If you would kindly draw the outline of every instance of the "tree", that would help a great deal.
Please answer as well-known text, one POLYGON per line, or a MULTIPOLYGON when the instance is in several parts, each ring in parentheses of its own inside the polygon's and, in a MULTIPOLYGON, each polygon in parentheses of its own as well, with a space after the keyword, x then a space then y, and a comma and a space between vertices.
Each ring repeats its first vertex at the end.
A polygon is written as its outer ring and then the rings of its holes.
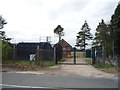
POLYGON ((89 44, 85 41, 87 40, 91 40, 92 38, 92 34, 90 32, 91 28, 90 30, 88 23, 87 25, 87 21, 85 21, 85 22, 82 26, 81 31, 76 34, 78 34, 77 39, 76 46, 81 48, 81 50, 85 50, 86 46, 87 45, 89 44))
POLYGON ((104 53, 103 56, 105 57, 110 55, 111 53, 111 43, 112 45, 111 40, 112 39, 110 35, 110 29, 111 31, 110 26, 110 24, 107 25, 104 21, 103 19, 102 19, 98 26, 97 26, 94 40, 96 41, 92 43, 97 47, 102 47, 103 53, 104 53))
POLYGON ((54 33, 58 35, 59 37, 59 41, 60 41, 62 36, 64 36, 64 32, 62 31, 65 29, 60 26, 62 25, 58 25, 54 30, 54 33))
MULTIPOLYGON (((0 48, 2 49, 2 53, 0 53, 1 57, 2 56, 2 59, 8 59, 8 57, 11 51, 10 42, 8 42, 12 39, 10 38, 6 38, 5 31, 0 31, 0 45, 1 43, 0 48), (2 55, 1 55, 1 54, 2 54, 2 55)), ((4 24, 6 24, 8 23, 4 21, 6 20, 1 17, 3 16, 0 16, 0 29, 3 29, 4 28, 4 24)))
POLYGON ((6 23, 7 25, 7 23, 4 18, 3 19, 1 15, 0 17, 0 29, 2 29, 3 28, 6 23))
POLYGON ((113 48, 115 52, 115 55, 118 57, 120 57, 120 3, 119 1, 117 8, 116 8, 114 13, 111 18, 111 35, 113 38, 112 42, 113 40, 113 44, 114 48, 113 48))
MULTIPOLYGON (((7 24, 7 23, 4 18, 3 19, 1 15, 0 18, 0 29, 3 29, 4 25, 7 24)), ((5 31, 0 31, 0 40, 4 40, 5 38, 5 31)))

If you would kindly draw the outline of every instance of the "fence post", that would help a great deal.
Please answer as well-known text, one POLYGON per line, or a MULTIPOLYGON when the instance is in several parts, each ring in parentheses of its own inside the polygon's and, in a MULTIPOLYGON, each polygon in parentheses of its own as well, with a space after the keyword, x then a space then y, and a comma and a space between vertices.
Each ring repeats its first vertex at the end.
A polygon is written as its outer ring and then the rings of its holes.
POLYGON ((15 58, 16 54, 15 56, 16 51, 15 53, 16 47, 17 46, 13 45, 13 60, 17 59, 15 58))
POLYGON ((39 46, 37 46, 37 60, 39 60, 39 46))
POLYGON ((40 65, 39 58, 39 46, 37 46, 37 54, 36 65, 40 65))
POLYGON ((56 57, 57 57, 56 54, 56 47, 54 47, 54 60, 55 64, 58 64, 56 57))

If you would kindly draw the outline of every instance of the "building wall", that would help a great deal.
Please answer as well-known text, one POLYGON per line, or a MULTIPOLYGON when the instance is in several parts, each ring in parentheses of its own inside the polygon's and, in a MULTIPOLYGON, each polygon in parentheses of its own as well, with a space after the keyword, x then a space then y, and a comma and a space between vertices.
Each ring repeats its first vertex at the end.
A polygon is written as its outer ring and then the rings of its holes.
POLYGON ((59 43, 62 47, 62 56, 63 58, 67 58, 71 57, 71 54, 72 46, 66 42, 66 41, 62 39, 59 43))
POLYGON ((52 48, 50 44, 50 43, 45 42, 41 42, 39 43, 21 43, 17 44, 16 49, 17 59, 22 60, 29 60, 30 59, 30 55, 32 54, 36 54, 37 50, 37 46, 39 46, 40 50, 42 50, 43 53, 41 53, 43 58, 44 56, 46 59, 50 59, 49 58, 54 56, 52 56, 53 52, 52 48))

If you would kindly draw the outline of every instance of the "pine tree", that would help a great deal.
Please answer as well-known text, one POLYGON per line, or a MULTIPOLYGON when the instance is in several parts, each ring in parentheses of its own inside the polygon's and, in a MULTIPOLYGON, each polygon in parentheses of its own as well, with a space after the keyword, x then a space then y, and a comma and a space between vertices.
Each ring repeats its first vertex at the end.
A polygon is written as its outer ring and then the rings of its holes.
POLYGON ((114 13, 111 18, 111 26, 112 30, 111 31, 111 35, 113 38, 113 44, 114 48, 113 48, 115 52, 116 55, 119 56, 120 56, 120 3, 119 1, 117 8, 116 8, 114 13))
POLYGON ((6 23, 4 17, 3 19, 2 16, 0 16, 0 29, 2 29, 3 28, 5 24, 7 24, 7 21, 6 23))
POLYGON ((86 20, 85 22, 82 26, 81 31, 76 34, 78 34, 77 39, 76 46, 81 48, 81 50, 85 50, 86 46, 87 45, 89 44, 85 41, 87 40, 91 40, 92 38, 92 34, 90 32, 91 29, 90 29, 88 24, 86 20))
POLYGON ((103 19, 102 19, 98 26, 97 26, 94 40, 96 40, 92 43, 97 47, 102 48, 104 52, 104 55, 105 57, 110 55, 111 53, 111 43, 112 45, 111 41, 110 32, 111 28, 110 30, 110 25, 109 24, 107 25, 104 21, 103 19))

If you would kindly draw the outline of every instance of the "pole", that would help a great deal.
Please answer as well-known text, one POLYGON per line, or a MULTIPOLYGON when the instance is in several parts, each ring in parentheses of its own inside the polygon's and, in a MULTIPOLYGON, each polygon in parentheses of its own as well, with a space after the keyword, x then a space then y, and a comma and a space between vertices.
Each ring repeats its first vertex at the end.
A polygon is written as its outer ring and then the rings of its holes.
POLYGON ((92 47, 92 64, 96 64, 95 57, 95 47, 92 47))
POLYGON ((76 64, 76 48, 74 48, 74 64, 76 64))
POLYGON ((113 53, 113 60, 115 60, 114 57, 115 53, 114 55, 114 41, 112 41, 112 45, 113 53))
POLYGON ((2 38, 0 36, 0 69, 2 72, 2 38))
POLYGON ((39 46, 37 46, 37 54, 36 65, 37 65, 41 64, 39 62, 39 46))
POLYGON ((54 60, 55 64, 57 64, 56 53, 56 48, 54 46, 54 60))
POLYGON ((17 59, 15 57, 15 52, 16 54, 15 50, 16 46, 14 44, 13 47, 13 60, 17 59))

